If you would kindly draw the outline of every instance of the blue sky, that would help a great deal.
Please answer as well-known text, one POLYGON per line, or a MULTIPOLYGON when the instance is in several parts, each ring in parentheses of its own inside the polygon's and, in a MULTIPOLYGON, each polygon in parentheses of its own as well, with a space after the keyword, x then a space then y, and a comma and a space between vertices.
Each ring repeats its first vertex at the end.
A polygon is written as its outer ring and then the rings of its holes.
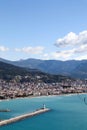
POLYGON ((78 59, 76 60, 87 59, 87 54, 87 14, 86 16, 87 8, 87 0, 0 0, 0 57, 3 58, 11 60, 15 60, 31 58, 44 59, 50 59, 65 60, 78 59))

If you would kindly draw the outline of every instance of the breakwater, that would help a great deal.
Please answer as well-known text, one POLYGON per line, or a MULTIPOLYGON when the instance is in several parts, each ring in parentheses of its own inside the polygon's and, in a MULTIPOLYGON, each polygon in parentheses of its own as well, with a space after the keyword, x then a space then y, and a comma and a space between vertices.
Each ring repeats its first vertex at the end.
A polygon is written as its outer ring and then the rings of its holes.
POLYGON ((46 108, 43 109, 42 107, 41 109, 39 109, 33 112, 26 114, 15 117, 10 119, 4 120, 0 122, 0 126, 2 126, 16 122, 24 119, 30 117, 40 114, 46 112, 50 111, 50 109, 46 108))

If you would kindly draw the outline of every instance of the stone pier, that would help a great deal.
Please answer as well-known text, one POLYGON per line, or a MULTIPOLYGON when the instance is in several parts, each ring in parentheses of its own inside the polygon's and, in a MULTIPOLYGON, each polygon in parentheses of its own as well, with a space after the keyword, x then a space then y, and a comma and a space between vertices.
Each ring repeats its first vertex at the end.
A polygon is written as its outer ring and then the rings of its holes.
POLYGON ((16 122, 24 119, 27 118, 37 115, 43 113, 50 111, 50 109, 46 108, 42 108, 40 109, 39 109, 33 112, 26 114, 22 115, 12 118, 5 120, 4 120, 0 122, 0 126, 2 126, 13 123, 14 122, 16 122))

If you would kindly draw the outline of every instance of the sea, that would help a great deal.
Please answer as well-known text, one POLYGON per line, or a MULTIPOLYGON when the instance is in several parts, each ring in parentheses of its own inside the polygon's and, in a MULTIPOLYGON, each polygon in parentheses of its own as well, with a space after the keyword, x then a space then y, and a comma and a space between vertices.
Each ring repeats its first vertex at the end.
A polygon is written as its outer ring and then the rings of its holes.
POLYGON ((34 116, 8 125, 2 126, 1 125, 0 130, 87 130, 87 104, 86 102, 87 98, 87 94, 77 94, 73 95, 69 95, 53 96, 47 96, 28 98, 14 99, 10 100, 0 101, 0 109, 9 109, 12 111, 8 112, 0 112, 0 120, 7 119, 21 115, 27 113, 34 111, 39 108, 41 108, 45 103, 46 107, 47 107, 51 109, 51 111, 34 116))

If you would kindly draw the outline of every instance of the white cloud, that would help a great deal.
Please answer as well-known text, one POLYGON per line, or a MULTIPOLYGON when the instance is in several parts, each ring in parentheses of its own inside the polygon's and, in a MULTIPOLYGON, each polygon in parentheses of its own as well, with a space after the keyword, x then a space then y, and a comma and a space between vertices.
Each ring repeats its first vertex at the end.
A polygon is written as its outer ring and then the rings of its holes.
POLYGON ((43 55, 42 53, 42 58, 43 60, 47 60, 51 59, 51 54, 50 53, 48 54, 49 53, 44 53, 43 55))
POLYGON ((68 33, 67 35, 62 38, 57 39, 55 43, 56 46, 60 47, 69 46, 73 46, 80 45, 87 44, 87 31, 83 31, 82 33, 81 31, 78 35, 72 32, 68 33))
POLYGON ((9 50, 9 48, 2 46, 0 46, 0 51, 4 52, 9 50))
POLYGON ((83 52, 83 54, 86 53, 87 53, 87 45, 85 44, 82 45, 74 49, 74 53, 78 53, 82 54, 83 52))
POLYGON ((62 60, 67 60, 73 55, 73 51, 75 50, 70 50, 68 51, 63 51, 55 52, 47 53, 42 55, 42 59, 49 60, 49 59, 62 60))
POLYGON ((86 60, 87 60, 87 54, 83 55, 81 55, 76 57, 75 59, 78 60, 83 60, 81 59, 86 60))
POLYGON ((40 46, 34 47, 28 46, 30 47, 26 47, 19 49, 21 48, 16 48, 15 51, 20 52, 22 52, 32 54, 41 54, 43 52, 44 48, 45 47, 40 46))
POLYGON ((73 55, 74 50, 70 50, 68 51, 63 51, 55 52, 51 53, 51 57, 53 57, 53 59, 66 60, 70 59, 73 55))
POLYGON ((54 52, 54 57, 58 58, 59 59, 67 60, 72 59, 83 59, 83 58, 87 59, 86 56, 87 58, 87 31, 83 31, 81 32, 77 35, 76 33, 71 32, 67 34, 67 35, 62 38, 57 39, 55 44, 56 46, 59 50, 59 52, 58 50, 55 54, 54 52))
POLYGON ((21 49, 17 48, 15 48, 16 53, 17 52, 21 52, 21 49))

